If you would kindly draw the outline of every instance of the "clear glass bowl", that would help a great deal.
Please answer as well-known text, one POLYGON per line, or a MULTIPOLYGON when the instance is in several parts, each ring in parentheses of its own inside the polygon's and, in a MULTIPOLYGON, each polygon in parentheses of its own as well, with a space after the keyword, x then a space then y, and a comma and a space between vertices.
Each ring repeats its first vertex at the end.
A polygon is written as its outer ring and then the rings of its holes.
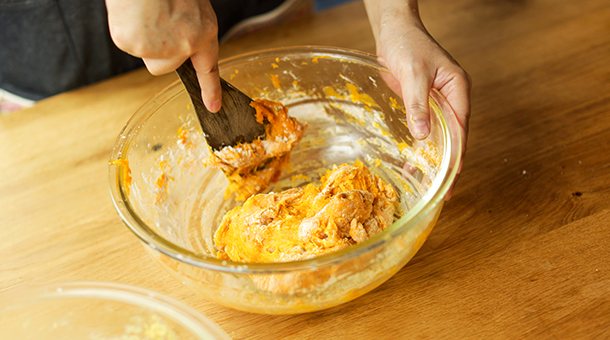
POLYGON ((175 82, 142 106, 129 121, 116 141, 110 160, 109 176, 112 199, 124 223, 142 240, 153 259, 174 277, 205 297, 220 304, 245 311, 275 314, 302 313, 331 307, 354 299, 380 285, 406 264, 423 244, 436 222, 448 190, 456 175, 461 147, 455 114, 439 92, 433 91, 430 98, 432 132, 425 141, 414 140, 408 130, 402 100, 385 84, 390 72, 379 65, 375 56, 351 50, 321 47, 300 47, 273 49, 234 57, 220 62, 221 76, 253 98, 264 98, 281 102, 289 108, 289 114, 309 124, 302 142, 291 152, 290 165, 267 191, 276 191, 320 181, 321 174, 334 165, 359 160, 393 186, 398 193, 400 217, 385 231, 364 242, 335 253, 313 259, 286 263, 246 264, 216 259, 213 235, 225 213, 240 203, 223 194, 228 183, 221 171, 205 167, 202 160, 209 154, 198 122, 181 83, 175 82))
POLYGON ((150 290, 114 283, 75 282, 60 284, 50 284, 20 288, 3 293, 0 297, 0 332, 2 339, 37 340, 43 339, 56 340, 80 339, 93 340, 165 340, 190 339, 194 340, 231 339, 217 325, 194 310, 177 301, 150 290))

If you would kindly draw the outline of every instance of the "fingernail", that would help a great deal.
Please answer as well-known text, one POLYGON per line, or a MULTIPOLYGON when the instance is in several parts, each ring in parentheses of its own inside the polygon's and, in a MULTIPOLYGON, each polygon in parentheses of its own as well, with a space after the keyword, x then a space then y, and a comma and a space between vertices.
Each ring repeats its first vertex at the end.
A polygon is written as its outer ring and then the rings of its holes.
POLYGON ((218 112, 220 110, 221 106, 221 100, 217 100, 213 102, 212 102, 208 108, 208 110, 214 113, 218 112))
POLYGON ((418 139, 422 139, 427 137, 430 129, 429 124, 426 119, 419 119, 415 118, 417 119, 412 119, 412 131, 411 131, 414 137, 418 139))

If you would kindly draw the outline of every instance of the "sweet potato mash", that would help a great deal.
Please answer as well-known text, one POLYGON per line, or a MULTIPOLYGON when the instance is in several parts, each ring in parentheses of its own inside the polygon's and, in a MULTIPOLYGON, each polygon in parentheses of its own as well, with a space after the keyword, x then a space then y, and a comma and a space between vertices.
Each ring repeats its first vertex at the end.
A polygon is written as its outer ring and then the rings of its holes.
POLYGON ((261 263, 294 261, 323 255, 363 241, 384 230, 393 223, 397 197, 392 187, 373 174, 359 162, 354 165, 344 164, 329 170, 323 178, 320 187, 309 183, 306 187, 290 189, 280 193, 260 194, 251 197, 240 207, 236 207, 225 215, 221 224, 214 237, 219 258, 248 263, 261 263))
POLYGON ((205 163, 220 169, 224 172, 229 181, 229 185, 226 192, 227 197, 232 193, 236 193, 236 199, 242 201, 255 194, 263 191, 273 182, 277 180, 283 168, 289 159, 289 153, 301 139, 308 124, 299 122, 294 118, 288 116, 287 109, 280 103, 262 99, 257 99, 251 104, 256 110, 256 118, 259 123, 265 123, 266 137, 262 139, 258 139, 250 143, 242 143, 233 147, 228 146, 218 151, 212 152, 205 163))

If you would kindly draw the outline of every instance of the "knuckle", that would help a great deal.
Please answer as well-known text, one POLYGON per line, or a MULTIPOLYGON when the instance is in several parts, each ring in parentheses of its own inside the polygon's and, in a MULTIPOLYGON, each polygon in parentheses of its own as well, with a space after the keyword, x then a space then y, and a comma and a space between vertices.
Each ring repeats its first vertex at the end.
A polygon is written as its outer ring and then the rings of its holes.
POLYGON ((426 69, 427 71, 427 65, 426 61, 422 60, 415 60, 409 63, 409 71, 413 74, 418 74, 423 73, 426 69))
POLYGON ((146 39, 142 39, 140 32, 134 32, 116 31, 112 37, 114 42, 118 48, 128 53, 137 57, 146 58, 152 58, 157 57, 154 51, 155 49, 146 39))
POLYGON ((458 66, 456 70, 457 78, 463 81, 465 85, 469 88, 472 86, 472 77, 462 68, 458 66))
POLYGON ((473 84, 472 78, 469 73, 468 73, 465 71, 463 71, 465 76, 466 82, 468 86, 468 88, 471 88, 472 86, 472 82, 473 84))
POLYGON ((156 56, 152 53, 151 54, 151 49, 149 45, 143 42, 142 40, 136 39, 136 41, 134 42, 130 42, 129 46, 129 50, 127 52, 135 56, 145 58, 152 58, 156 56))
POLYGON ((407 111, 411 116, 415 116, 419 117, 423 116, 427 116, 428 112, 428 107, 425 103, 418 101, 412 101, 407 104, 407 111))
POLYGON ((202 36, 207 40, 214 38, 216 38, 218 29, 217 28, 215 24, 208 22, 204 22, 202 31, 201 32, 202 36))
POLYGON ((406 79, 404 78, 411 79, 417 75, 421 74, 425 71, 426 67, 425 63, 421 61, 406 61, 398 64, 396 68, 396 72, 399 79, 406 79))

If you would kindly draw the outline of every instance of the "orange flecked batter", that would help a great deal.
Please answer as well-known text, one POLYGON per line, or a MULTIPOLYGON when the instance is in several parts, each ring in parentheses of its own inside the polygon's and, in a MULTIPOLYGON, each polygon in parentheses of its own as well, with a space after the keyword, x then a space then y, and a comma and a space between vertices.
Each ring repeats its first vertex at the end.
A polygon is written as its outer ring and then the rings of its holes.
POLYGON ((215 244, 219 250, 217 256, 222 259, 230 259, 237 262, 254 263, 285 262, 317 257, 363 241, 384 230, 393 223, 397 197, 394 189, 364 167, 362 163, 356 161, 355 165, 344 164, 327 171, 319 187, 311 184, 301 188, 294 188, 280 193, 260 194, 250 197, 241 207, 237 207, 226 214, 214 237, 215 244))
POLYGON ((280 103, 262 99, 258 99, 250 104, 256 109, 256 118, 259 123, 265 123, 266 136, 263 140, 258 139, 250 143, 241 143, 234 147, 228 146, 211 153, 205 164, 221 169, 229 180, 229 185, 226 192, 226 196, 236 192, 236 199, 242 201, 253 195, 263 191, 273 182, 277 180, 283 168, 289 159, 289 153, 292 149, 301 139, 308 124, 299 122, 294 118, 288 116, 287 109, 280 103))

